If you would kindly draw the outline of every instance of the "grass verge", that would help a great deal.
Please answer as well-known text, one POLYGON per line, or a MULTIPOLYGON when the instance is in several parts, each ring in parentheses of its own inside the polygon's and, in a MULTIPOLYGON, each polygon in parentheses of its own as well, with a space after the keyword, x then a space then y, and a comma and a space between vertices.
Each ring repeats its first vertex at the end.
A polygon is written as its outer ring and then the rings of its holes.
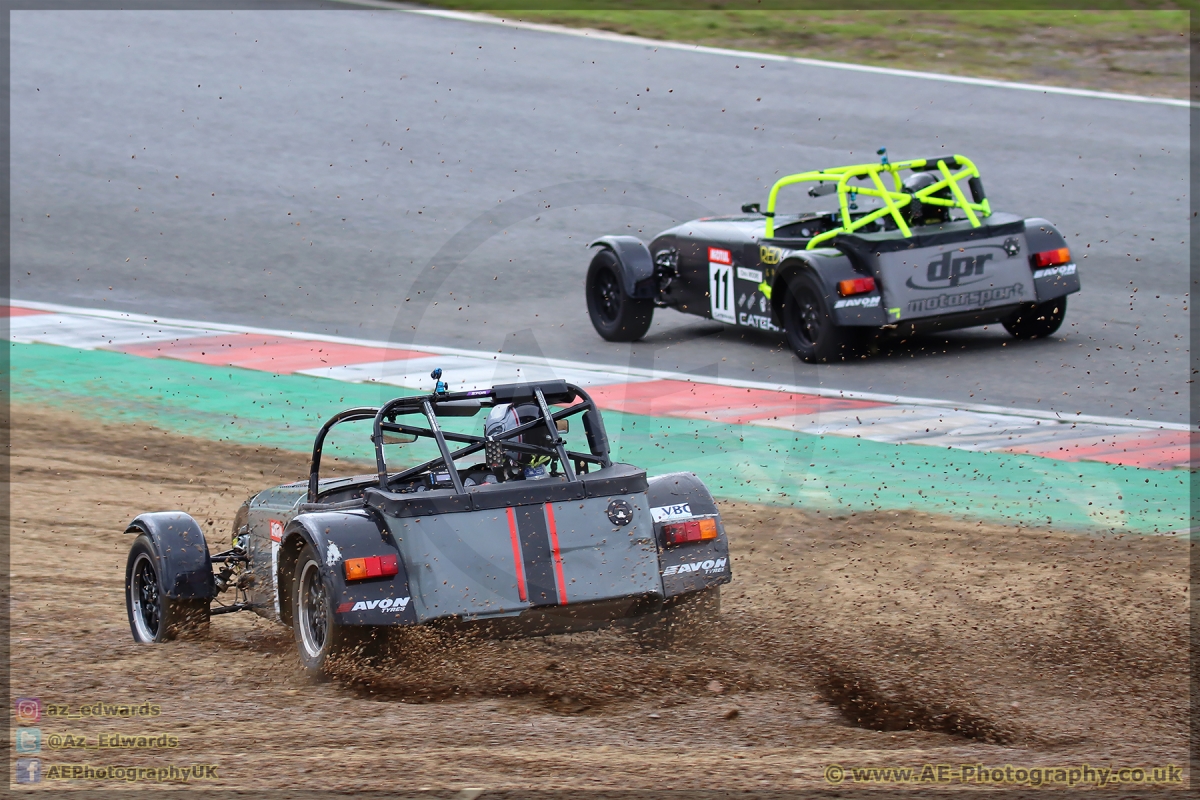
POLYGON ((925 3, 919 8, 894 7, 887 10, 830 10, 827 3, 685 2, 612 1, 600 3, 475 0, 450 0, 428 4, 458 10, 485 12, 503 18, 601 30, 648 38, 843 62, 1110 91, 1182 98, 1188 93, 1190 3, 1143 5, 1091 3, 1088 9, 1042 9, 1035 3, 993 3, 967 11, 925 3))

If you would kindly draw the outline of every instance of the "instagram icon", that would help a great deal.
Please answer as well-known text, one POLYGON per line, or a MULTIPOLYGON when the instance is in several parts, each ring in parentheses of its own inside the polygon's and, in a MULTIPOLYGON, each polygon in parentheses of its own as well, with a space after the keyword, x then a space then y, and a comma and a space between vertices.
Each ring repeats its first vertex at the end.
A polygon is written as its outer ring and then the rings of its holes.
POLYGON ((18 725, 24 726, 35 725, 40 721, 42 714, 42 705, 39 698, 16 698, 15 703, 16 721, 18 725))

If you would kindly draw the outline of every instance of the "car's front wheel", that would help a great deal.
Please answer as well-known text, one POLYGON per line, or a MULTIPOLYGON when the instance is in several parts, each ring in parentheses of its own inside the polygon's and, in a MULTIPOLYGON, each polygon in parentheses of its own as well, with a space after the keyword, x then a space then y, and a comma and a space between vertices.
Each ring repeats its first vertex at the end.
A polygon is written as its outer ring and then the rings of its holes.
POLYGON ((783 308, 785 331, 789 344, 799 358, 808 363, 819 363, 842 360, 852 355, 854 342, 853 330, 838 326, 824 298, 824 293, 816 278, 808 273, 800 273, 789 282, 783 308))
POLYGON ((589 267, 586 282, 586 297, 589 315, 595 329, 605 340, 617 342, 631 342, 641 339, 650 328, 654 309, 653 301, 648 299, 634 299, 627 294, 621 281, 619 263, 615 254, 608 248, 601 248, 594 257, 589 267))
POLYGON ((303 668, 311 677, 321 677, 329 673, 334 664, 341 660, 361 655, 371 631, 360 627, 339 625, 336 620, 333 595, 314 548, 306 543, 299 556, 293 582, 293 630, 303 668))
POLYGON ((180 635, 201 633, 208 627, 210 603, 206 600, 181 600, 167 597, 161 574, 162 561, 151 537, 143 532, 134 541, 127 560, 126 579, 126 600, 129 623, 135 642, 154 643, 169 641, 180 635))
POLYGON ((1042 338, 1053 334, 1059 329, 1065 318, 1067 297, 1063 296, 1038 304, 1029 304, 1022 307, 1002 323, 1006 330, 1014 337, 1020 339, 1042 338))

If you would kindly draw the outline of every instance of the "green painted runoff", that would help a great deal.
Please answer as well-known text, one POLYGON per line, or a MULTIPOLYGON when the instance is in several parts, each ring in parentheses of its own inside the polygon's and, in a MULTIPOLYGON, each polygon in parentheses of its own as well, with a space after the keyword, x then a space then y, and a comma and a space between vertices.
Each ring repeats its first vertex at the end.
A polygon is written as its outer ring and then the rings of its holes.
MULTIPOLYGON (((652 474, 681 470, 696 472, 719 498, 802 507, 830 512, 907 509, 1033 526, 1069 527, 1104 532, 1160 533, 1187 528, 1188 472, 1151 470, 1089 462, 1063 462, 1031 456, 951 450, 922 445, 894 445, 846 437, 810 435, 760 427, 606 412, 604 417, 617 459, 644 466, 652 474)), ((371 404, 414 392, 380 384, 353 384, 299 375, 276 375, 255 371, 36 344, 10 344, 12 402, 69 408, 88 418, 116 422, 138 422, 197 437, 308 452, 318 425, 341 408, 371 404)), ((365 428, 334 441, 326 456, 371 458, 365 428)), ((481 420, 454 420, 454 424, 481 425, 481 420)))

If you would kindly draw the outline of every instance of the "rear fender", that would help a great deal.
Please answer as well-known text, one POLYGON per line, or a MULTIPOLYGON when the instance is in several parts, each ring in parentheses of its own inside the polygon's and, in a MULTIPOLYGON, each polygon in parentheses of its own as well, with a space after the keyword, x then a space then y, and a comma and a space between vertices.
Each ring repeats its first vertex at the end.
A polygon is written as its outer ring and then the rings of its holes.
POLYGON ((299 515, 289 524, 281 544, 276 576, 277 595, 281 620, 290 625, 293 618, 294 576, 299 554, 305 544, 311 544, 317 553, 327 585, 333 596, 336 621, 343 625, 383 626, 413 624, 418 621, 410 601, 407 570, 396 543, 390 532, 382 528, 377 516, 369 511, 348 511, 307 513, 299 515), (378 578, 346 583, 344 563, 346 559, 395 554, 399 568, 398 574, 389 578, 378 578))
POLYGON ((647 245, 636 237, 619 235, 602 237, 590 243, 589 247, 602 246, 612 251, 619 262, 620 278, 626 293, 631 297, 637 299, 652 299, 655 295, 656 285, 653 260, 647 245))
POLYGON ((1025 219, 1025 234, 1029 252, 1030 265, 1034 276, 1034 286, 1037 302, 1043 302, 1078 291, 1081 287, 1075 260, 1068 264, 1039 270, 1032 262, 1033 254, 1069 246, 1066 240, 1053 224, 1047 220, 1039 218, 1025 219))
POLYGON ((138 534, 145 533, 153 542, 159 562, 156 566, 162 582, 164 594, 170 599, 191 600, 210 600, 216 593, 207 543, 199 526, 191 516, 181 511, 144 513, 135 518, 126 529, 126 533, 138 534))
POLYGON ((648 493, 659 555, 660 573, 666 598, 697 591, 731 581, 732 576, 727 535, 714 500, 701 480, 693 473, 680 472, 661 475, 650 479, 648 493), (716 517, 718 537, 712 540, 666 547, 662 529, 666 524, 706 516, 716 517))
POLYGON ((839 250, 826 249, 793 256, 782 264, 777 271, 771 294, 772 309, 778 324, 783 327, 783 305, 786 299, 789 283, 802 272, 808 272, 816 277, 824 292, 824 299, 834 316, 835 323, 840 326, 882 326, 887 322, 879 289, 852 297, 842 298, 838 290, 839 281, 868 277, 869 273, 856 269, 851 259, 839 250))

